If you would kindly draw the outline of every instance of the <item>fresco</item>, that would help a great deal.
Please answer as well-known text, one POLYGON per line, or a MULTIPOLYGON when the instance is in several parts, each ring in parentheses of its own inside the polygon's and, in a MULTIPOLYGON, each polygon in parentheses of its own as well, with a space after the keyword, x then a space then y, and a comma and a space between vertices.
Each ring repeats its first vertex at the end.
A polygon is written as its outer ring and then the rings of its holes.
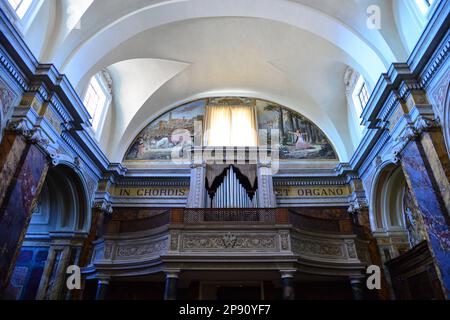
MULTIPOLYGON (((330 142, 319 128, 310 121, 298 113, 297 113, 274 103, 258 100, 257 105, 258 128, 268 130, 268 135, 271 129, 278 129, 280 134, 279 149, 281 159, 311 159, 338 160, 337 156, 330 142)), ((270 138, 268 138, 270 146, 270 138)))
POLYGON ((132 161, 141 160, 170 160, 173 148, 178 147, 188 147, 192 145, 193 141, 193 137, 186 132, 194 133, 194 125, 195 121, 203 121, 206 104, 206 100, 200 100, 183 105, 168 112, 154 121, 143 130, 134 141, 124 160, 132 161))
MULTIPOLYGON (((181 106, 166 113, 148 125, 136 138, 129 149, 125 157, 124 161, 156 161, 171 160, 172 152, 175 147, 182 152, 186 152, 187 148, 193 144, 194 123, 198 121, 204 122, 205 114, 207 105, 214 105, 219 98, 212 98, 195 101, 181 106)), ((270 102, 252 99, 247 99, 242 101, 252 100, 251 105, 256 105, 258 128, 268 130, 268 142, 270 146, 270 129, 276 129, 280 130, 280 138, 279 145, 281 159, 305 159, 338 160, 336 154, 330 142, 319 128, 303 116, 291 110, 270 102)), ((220 98, 222 104, 225 98, 220 98)), ((232 103, 236 103, 234 98, 232 103)))

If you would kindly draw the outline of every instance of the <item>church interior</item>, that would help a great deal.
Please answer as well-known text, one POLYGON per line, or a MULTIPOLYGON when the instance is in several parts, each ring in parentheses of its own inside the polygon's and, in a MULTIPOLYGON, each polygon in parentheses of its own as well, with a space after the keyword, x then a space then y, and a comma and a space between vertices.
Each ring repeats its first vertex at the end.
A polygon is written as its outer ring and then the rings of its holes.
POLYGON ((0 0, 0 300, 15 300, 446 300, 450 297, 450 0, 129 0, 0 0))

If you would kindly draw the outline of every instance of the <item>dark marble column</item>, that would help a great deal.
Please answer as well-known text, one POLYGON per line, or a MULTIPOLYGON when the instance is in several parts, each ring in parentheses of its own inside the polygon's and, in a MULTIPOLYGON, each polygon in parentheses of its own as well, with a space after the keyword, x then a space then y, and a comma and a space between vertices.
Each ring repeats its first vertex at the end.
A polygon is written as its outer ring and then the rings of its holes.
POLYGON ((431 168, 432 164, 427 157, 427 153, 424 149, 423 144, 418 140, 414 140, 409 143, 402 152, 401 159, 402 167, 409 187, 416 203, 421 212, 424 224, 429 240, 430 248, 432 249, 435 262, 440 272, 440 277, 444 287, 446 296, 450 299, 450 235, 449 224, 450 218, 445 205, 440 188, 431 168))
MULTIPOLYGON (((106 203, 104 205, 97 203, 95 203, 92 209, 92 217, 90 230, 88 236, 84 242, 80 252, 79 267, 85 267, 89 264, 91 260, 94 247, 94 242, 99 239, 103 237, 105 232, 107 222, 109 221, 112 213, 112 209, 110 205, 106 203)), ((84 286, 82 286, 81 290, 77 290, 73 292, 72 299, 75 300, 82 300, 84 293, 84 286)))
POLYGON ((22 156, 16 155, 22 159, 9 185, 0 210, 0 292, 2 292, 8 283, 10 275, 14 267, 17 254, 19 252, 31 218, 33 208, 38 198, 49 167, 49 163, 45 154, 35 144, 28 144, 23 151, 22 156))
POLYGON ((0 145, 0 209, 3 205, 3 202, 7 194, 8 188, 13 180, 20 163, 24 154, 24 152, 27 146, 27 143, 24 137, 15 133, 6 131, 3 139, 0 145))
POLYGON ((175 300, 177 299, 177 295, 179 276, 179 272, 178 270, 176 271, 170 271, 166 272, 166 280, 165 285, 164 300, 175 300))
POLYGON ((364 279, 362 278, 351 278, 350 281, 351 286, 352 290, 353 300, 364 300, 365 296, 364 291, 365 293, 364 286, 364 279))
POLYGON ((96 295, 96 300, 105 300, 107 293, 110 281, 110 279, 108 278, 98 279, 98 283, 96 295))
POLYGON ((289 270, 291 271, 281 271, 281 275, 283 290, 283 300, 295 300, 294 276, 294 275, 296 271, 289 270))

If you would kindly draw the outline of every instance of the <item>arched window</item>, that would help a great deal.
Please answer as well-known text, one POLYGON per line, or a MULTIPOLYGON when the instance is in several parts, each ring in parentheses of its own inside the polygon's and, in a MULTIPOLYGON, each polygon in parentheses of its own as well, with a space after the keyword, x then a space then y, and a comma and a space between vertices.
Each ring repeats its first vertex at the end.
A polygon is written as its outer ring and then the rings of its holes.
POLYGON ((111 87, 111 79, 106 71, 103 71, 92 77, 91 81, 90 81, 84 97, 84 104, 91 117, 91 123, 93 131, 98 134, 101 130, 106 117, 107 112, 111 103, 112 98, 111 87))

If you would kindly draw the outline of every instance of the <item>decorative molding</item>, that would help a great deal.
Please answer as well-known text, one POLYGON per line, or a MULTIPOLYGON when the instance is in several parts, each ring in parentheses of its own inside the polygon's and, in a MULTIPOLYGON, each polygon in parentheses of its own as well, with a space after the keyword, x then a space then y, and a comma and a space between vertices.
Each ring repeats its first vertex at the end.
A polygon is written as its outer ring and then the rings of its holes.
POLYGON ((113 213, 113 208, 111 202, 110 202, 106 200, 96 200, 93 204, 93 208, 100 211, 105 214, 110 215, 113 213))
POLYGON ((142 256, 159 256, 166 252, 168 247, 168 244, 166 240, 161 240, 156 242, 143 245, 137 245, 117 246, 115 250, 115 254, 113 254, 112 259, 119 259, 138 258, 142 256))
POLYGON ((319 256, 337 258, 345 258, 345 256, 342 244, 336 244, 329 242, 323 242, 309 241, 305 239, 293 239, 292 244, 292 251, 296 254, 302 254, 319 256))
POLYGON ((186 252, 204 250, 211 250, 215 251, 220 250, 226 250, 238 251, 242 250, 246 251, 250 250, 263 251, 278 251, 278 247, 277 242, 278 234, 274 233, 270 234, 258 233, 250 233, 216 232, 214 233, 191 234, 187 233, 182 235, 181 246, 181 251, 186 252))
POLYGON ((369 207, 367 200, 364 198, 357 198, 351 202, 349 207, 348 212, 352 214, 357 214, 364 210, 368 209, 369 207))

